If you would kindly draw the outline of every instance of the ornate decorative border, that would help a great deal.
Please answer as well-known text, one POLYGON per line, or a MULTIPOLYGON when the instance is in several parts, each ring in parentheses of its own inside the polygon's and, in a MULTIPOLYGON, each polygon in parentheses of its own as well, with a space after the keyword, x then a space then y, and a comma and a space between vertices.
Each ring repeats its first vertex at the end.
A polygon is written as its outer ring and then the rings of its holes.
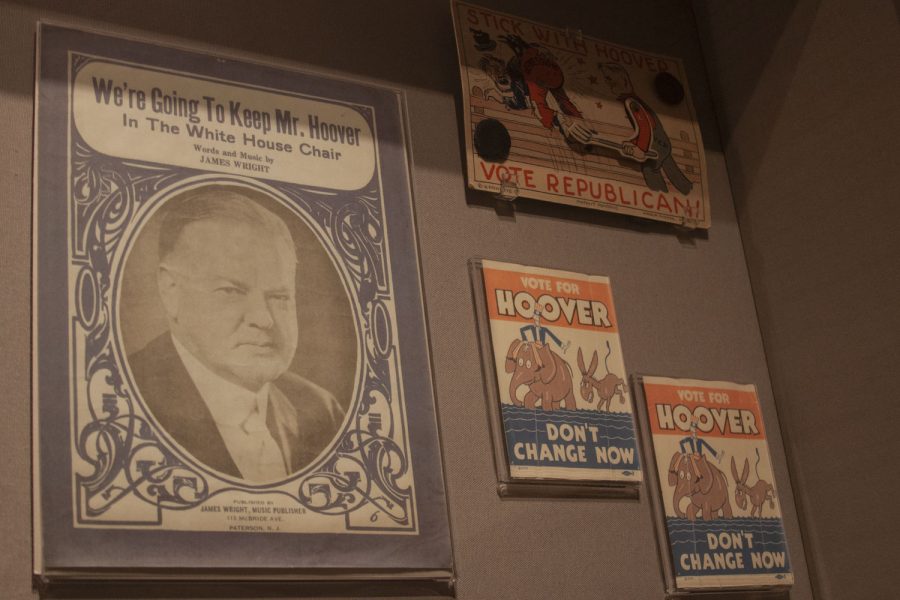
MULTIPOLYGON (((116 283, 124 262, 119 259, 129 246, 127 232, 152 202, 160 202, 174 189, 203 176, 205 172, 120 159, 96 153, 80 136, 70 113, 70 193, 69 242, 71 349, 74 457, 76 519, 79 524, 161 526, 164 511, 191 509, 228 490, 261 491, 222 480, 167 445, 145 413, 127 374, 117 340, 115 309, 116 283), (123 521, 110 517, 113 507, 126 498, 135 498, 157 509, 155 521, 123 521), (78 415, 78 405, 87 405, 87 414, 78 415)), ((318 514, 343 517, 346 530, 410 531, 416 529, 409 449, 401 393, 398 351, 394 337, 395 318, 387 250, 385 216, 377 165, 375 176, 365 188, 356 192, 338 192, 267 181, 316 232, 337 264, 359 313, 356 320, 361 347, 362 374, 348 419, 330 454, 311 469, 273 487, 297 501, 298 505, 318 514), (350 514, 366 507, 368 526, 351 523, 350 514)), ((251 180, 222 175, 208 182, 252 184, 251 180)), ((353 106, 370 124, 375 132, 374 113, 370 107, 353 106)), ((72 75, 91 61, 83 56, 72 55, 72 75)))

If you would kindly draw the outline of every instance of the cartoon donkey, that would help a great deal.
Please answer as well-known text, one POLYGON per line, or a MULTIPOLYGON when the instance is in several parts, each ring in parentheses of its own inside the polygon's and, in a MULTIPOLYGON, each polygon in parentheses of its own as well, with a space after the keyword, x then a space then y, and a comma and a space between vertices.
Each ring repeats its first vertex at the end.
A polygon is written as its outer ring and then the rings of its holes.
POLYGON ((604 405, 608 411, 612 398, 619 394, 620 402, 624 403, 627 392, 623 380, 614 374, 609 372, 601 379, 595 379, 594 374, 598 365, 598 352, 594 351, 589 369, 585 365, 581 348, 578 349, 577 359, 582 378, 580 388, 582 398, 587 402, 591 402, 595 389, 599 398, 597 408, 598 412, 604 410, 604 405))
MULTIPOLYGON (((735 494, 735 500, 737 505, 744 511, 747 506, 747 498, 749 497, 751 504, 750 517, 757 516, 762 518, 763 505, 767 499, 769 502, 770 508, 774 509, 774 489, 772 485, 764 480, 760 479, 757 470, 757 482, 752 486, 745 485, 749 475, 749 459, 745 459, 741 476, 739 477, 734 457, 732 455, 731 462, 731 470, 736 485, 735 494)), ((760 456, 757 448, 757 462, 756 466, 758 467, 760 456)))

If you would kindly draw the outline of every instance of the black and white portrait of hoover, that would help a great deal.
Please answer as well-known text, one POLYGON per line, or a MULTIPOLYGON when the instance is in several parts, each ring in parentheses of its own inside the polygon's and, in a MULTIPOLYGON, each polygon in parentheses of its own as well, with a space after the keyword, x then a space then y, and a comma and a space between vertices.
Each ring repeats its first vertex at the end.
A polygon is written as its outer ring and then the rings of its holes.
POLYGON ((357 567, 371 573, 451 574, 452 557, 414 216, 403 90, 251 61, 47 25, 41 27, 36 116, 33 279, 33 387, 35 572, 56 577, 168 577, 168 568, 203 578, 294 579, 303 570, 338 579, 357 567))
MULTIPOLYGON (((125 388, 133 391, 127 417, 140 423, 137 439, 121 449, 118 463, 140 475, 131 495, 156 504, 156 509, 197 507, 221 501, 229 490, 272 490, 293 497, 294 505, 324 516, 346 517, 355 511, 375 528, 402 529, 416 526, 410 511, 412 499, 410 462, 394 330, 393 306, 386 265, 371 268, 386 241, 374 226, 358 230, 359 205, 324 208, 334 198, 219 177, 201 177, 198 181, 184 180, 144 202, 120 238, 123 251, 110 267, 114 282, 115 345, 125 388)), ((278 506, 290 507, 290 500, 282 495, 278 506)), ((93 431, 105 425, 102 420, 91 425, 93 431)))
POLYGON ((331 259, 307 226, 272 198, 251 189, 208 184, 180 193, 167 200, 145 225, 125 266, 120 313, 126 352, 137 389, 151 415, 178 446, 214 471, 257 484, 282 480, 310 464, 336 436, 348 408, 356 362, 356 333, 349 299, 331 259))

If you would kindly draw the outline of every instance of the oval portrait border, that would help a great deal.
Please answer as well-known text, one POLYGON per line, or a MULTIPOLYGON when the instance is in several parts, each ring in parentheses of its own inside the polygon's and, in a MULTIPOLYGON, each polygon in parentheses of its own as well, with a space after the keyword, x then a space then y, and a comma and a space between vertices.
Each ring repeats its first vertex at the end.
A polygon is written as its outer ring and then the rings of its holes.
POLYGON ((110 312, 113 317, 112 340, 122 373, 135 401, 152 424, 160 442, 186 465, 231 486, 211 491, 209 498, 230 489, 269 490, 291 484, 312 473, 334 454, 360 405, 365 373, 364 365, 365 349, 361 305, 345 265, 339 259, 332 243, 318 225, 288 197, 277 189, 254 179, 216 174, 207 174, 184 178, 149 197, 128 225, 122 237, 123 242, 111 261, 110 270, 112 274, 110 312), (121 303, 123 273, 142 230, 156 213, 172 198, 191 190, 214 185, 245 188, 268 196, 299 218, 323 248, 337 274, 350 305, 356 337, 356 362, 351 396, 343 421, 329 444, 310 462, 301 469, 280 480, 256 484, 222 473, 201 462, 172 438, 149 408, 136 384, 122 340, 121 303))

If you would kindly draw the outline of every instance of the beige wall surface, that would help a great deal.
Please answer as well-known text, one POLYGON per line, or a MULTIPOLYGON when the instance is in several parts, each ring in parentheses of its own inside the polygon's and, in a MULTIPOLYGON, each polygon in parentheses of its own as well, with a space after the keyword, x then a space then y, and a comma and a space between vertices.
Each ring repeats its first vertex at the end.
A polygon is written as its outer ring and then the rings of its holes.
MULTIPOLYGON (((600 598, 664 598, 648 497, 635 501, 573 500, 501 500, 497 494, 467 268, 469 257, 486 257, 611 276, 620 321, 625 361, 629 372, 753 382, 759 387, 796 579, 791 598, 804 600, 813 596, 746 264, 692 10, 686 2, 603 2, 485 0, 483 4, 556 25, 580 28, 587 34, 654 52, 681 57, 685 61, 707 152, 713 221, 708 234, 676 234, 671 226, 625 217, 520 200, 513 212, 497 210, 491 196, 466 190, 462 149, 459 79, 449 7, 447 1, 366 3, 334 0, 297 3, 256 0, 128 2, 89 0, 81 2, 0 2, 0 89, 3 142, 0 146, 0 259, 2 263, 2 373, 6 411, 0 423, 0 538, 5 543, 0 564, 0 597, 18 600, 35 596, 30 584, 29 374, 31 157, 34 29, 39 19, 119 33, 391 84, 405 89, 408 106, 417 223, 460 599, 600 598)), ((101 590, 87 590, 83 597, 100 597, 101 590)), ((180 596, 211 596, 201 591, 180 596)))
POLYGON ((887 0, 860 2, 844 0, 745 3, 695 2, 695 10, 721 125, 727 163, 794 486, 802 516, 805 546, 817 597, 826 600, 897 597, 897 543, 900 527, 896 506, 900 485, 896 464, 900 410, 894 380, 900 370, 900 267, 900 235, 900 163, 892 148, 900 132, 900 24, 897 5, 887 0))

